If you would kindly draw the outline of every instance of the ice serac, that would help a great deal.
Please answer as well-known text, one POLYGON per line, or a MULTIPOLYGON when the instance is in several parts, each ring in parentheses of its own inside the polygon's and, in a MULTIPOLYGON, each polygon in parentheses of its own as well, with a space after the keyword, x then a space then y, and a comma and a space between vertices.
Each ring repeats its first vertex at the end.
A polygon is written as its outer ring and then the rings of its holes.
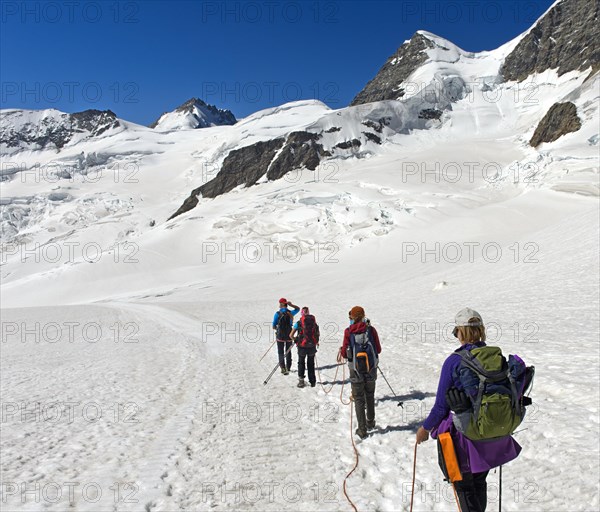
POLYGON ((209 105, 199 98, 191 98, 173 111, 164 113, 149 127, 161 131, 167 131, 183 129, 193 129, 235 124, 237 121, 233 113, 229 110, 220 109, 213 105, 209 105))
POLYGON ((400 100, 404 94, 402 85, 414 71, 429 58, 425 50, 435 47, 433 42, 422 33, 417 32, 397 50, 395 54, 391 56, 373 79, 368 82, 364 89, 359 92, 349 105, 353 106, 383 100, 400 100))
POLYGON ((110 129, 119 127, 120 123, 115 114, 109 110, 104 111, 91 109, 71 114, 65 113, 52 109, 35 111, 31 110, 8 110, 0 111, 0 154, 11 154, 24 150, 61 149, 70 143, 78 140, 100 136, 110 129))
POLYGON ((571 101, 564 103, 555 103, 539 123, 530 141, 531 146, 536 147, 545 142, 553 142, 565 134, 578 131, 582 125, 581 121, 577 114, 577 108, 571 101))
POLYGON ((600 26, 598 18, 600 4, 599 0, 563 0, 556 3, 531 29, 519 42, 511 53, 507 56, 500 72, 506 81, 522 81, 532 74, 556 68, 559 76, 571 71, 591 68, 596 72, 600 67, 600 48, 597 43, 600 38, 600 26))

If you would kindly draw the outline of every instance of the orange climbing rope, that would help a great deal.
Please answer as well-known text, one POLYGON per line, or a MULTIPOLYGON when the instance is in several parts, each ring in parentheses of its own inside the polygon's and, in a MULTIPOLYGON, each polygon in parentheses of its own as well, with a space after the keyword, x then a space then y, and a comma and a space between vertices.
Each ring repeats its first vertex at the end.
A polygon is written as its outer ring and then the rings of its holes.
MULTIPOLYGON (((355 455, 355 463, 353 467, 344 479, 343 486, 343 491, 346 498, 352 507, 355 512, 359 512, 356 506, 349 496, 347 492, 347 480, 357 468, 359 463, 359 454, 354 441, 353 432, 353 409, 352 404, 353 398, 351 394, 349 401, 346 405, 350 404, 350 436, 355 455)), ((340 395, 340 399, 343 397, 340 395)))
POLYGON ((333 388, 335 384, 335 381, 338 375, 339 369, 340 364, 337 365, 334 377, 330 387, 327 391, 322 381, 321 374, 319 367, 318 362, 316 355, 315 356, 315 364, 319 381, 320 384, 325 394, 329 394, 333 388))

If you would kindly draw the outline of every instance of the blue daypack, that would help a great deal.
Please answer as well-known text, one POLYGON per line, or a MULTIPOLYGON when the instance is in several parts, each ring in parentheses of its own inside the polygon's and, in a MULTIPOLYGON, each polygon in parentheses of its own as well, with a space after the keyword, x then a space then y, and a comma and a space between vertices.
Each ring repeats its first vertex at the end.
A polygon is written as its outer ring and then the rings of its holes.
POLYGON ((369 325, 364 333, 350 333, 350 348, 352 356, 352 367, 357 374, 365 377, 371 374, 377 368, 378 362, 378 358, 370 326, 369 325))

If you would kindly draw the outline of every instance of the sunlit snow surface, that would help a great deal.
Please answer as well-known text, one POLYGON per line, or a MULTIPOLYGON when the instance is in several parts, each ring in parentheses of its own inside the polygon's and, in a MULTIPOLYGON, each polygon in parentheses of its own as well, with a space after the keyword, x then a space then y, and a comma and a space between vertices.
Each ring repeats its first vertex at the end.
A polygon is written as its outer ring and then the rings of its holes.
MULTIPOLYGON (((358 445, 360 464, 348 483, 348 492, 360 510, 408 510, 415 430, 433 404, 441 362, 457 346, 448 327, 457 310, 467 305, 478 310, 488 325, 490 341, 537 366, 533 406, 517 437, 523 454, 503 469, 503 511, 585 511, 598 509, 599 368, 598 335, 598 78, 586 81, 587 73, 538 74, 523 84, 499 84, 495 77, 502 54, 470 56, 451 46, 411 78, 419 85, 464 83, 463 97, 438 121, 424 122, 416 116, 426 97, 333 110, 316 101, 302 101, 256 113, 231 126, 163 133, 122 121, 123 128, 55 150, 28 150, 3 155, 2 210, 2 496, 6 510, 304 510, 349 511, 341 483, 355 461, 349 437, 350 408, 338 402, 343 375, 333 367, 350 306, 362 304, 382 337, 381 367, 405 406, 399 408, 382 378, 377 382, 377 430, 358 445), (215 176, 230 150, 299 130, 321 133, 325 149, 357 137, 363 142, 358 150, 337 150, 314 171, 293 171, 283 179, 233 191, 214 200, 202 199, 194 210, 167 221, 193 189, 215 176), (273 338, 269 323, 280 295, 313 309, 324 336, 318 359, 326 387, 296 389, 296 375, 275 374, 267 386, 262 384, 276 362, 275 349, 259 362, 273 338), (574 101, 583 123, 581 130, 533 150, 527 143, 540 119, 555 101, 574 101), (365 120, 393 119, 381 134, 383 145, 364 140, 365 120)), ((453 493, 442 479, 433 442, 419 447, 415 510, 454 511, 453 493)), ((497 508, 497 472, 490 474, 490 510, 497 508)))

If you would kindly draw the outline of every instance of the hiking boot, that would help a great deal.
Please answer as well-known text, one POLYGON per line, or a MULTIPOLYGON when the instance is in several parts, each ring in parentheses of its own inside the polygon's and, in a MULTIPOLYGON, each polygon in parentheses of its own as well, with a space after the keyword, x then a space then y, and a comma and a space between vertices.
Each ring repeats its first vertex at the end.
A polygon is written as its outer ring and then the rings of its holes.
POLYGON ((298 388, 304 388, 306 385, 306 383, 304 379, 299 379, 299 381, 297 385, 298 388))
POLYGON ((366 424, 367 430, 373 430, 375 427, 376 426, 374 418, 373 420, 371 420, 367 419, 366 424))
POLYGON ((285 367, 281 367, 281 373, 284 375, 288 375, 289 373, 288 369, 285 367))
POLYGON ((310 385, 311 387, 315 387, 316 386, 316 382, 311 382, 310 385))
POLYGON ((359 436, 361 439, 365 439, 367 436, 368 435, 366 430, 362 429, 360 427, 356 429, 355 434, 359 436))

